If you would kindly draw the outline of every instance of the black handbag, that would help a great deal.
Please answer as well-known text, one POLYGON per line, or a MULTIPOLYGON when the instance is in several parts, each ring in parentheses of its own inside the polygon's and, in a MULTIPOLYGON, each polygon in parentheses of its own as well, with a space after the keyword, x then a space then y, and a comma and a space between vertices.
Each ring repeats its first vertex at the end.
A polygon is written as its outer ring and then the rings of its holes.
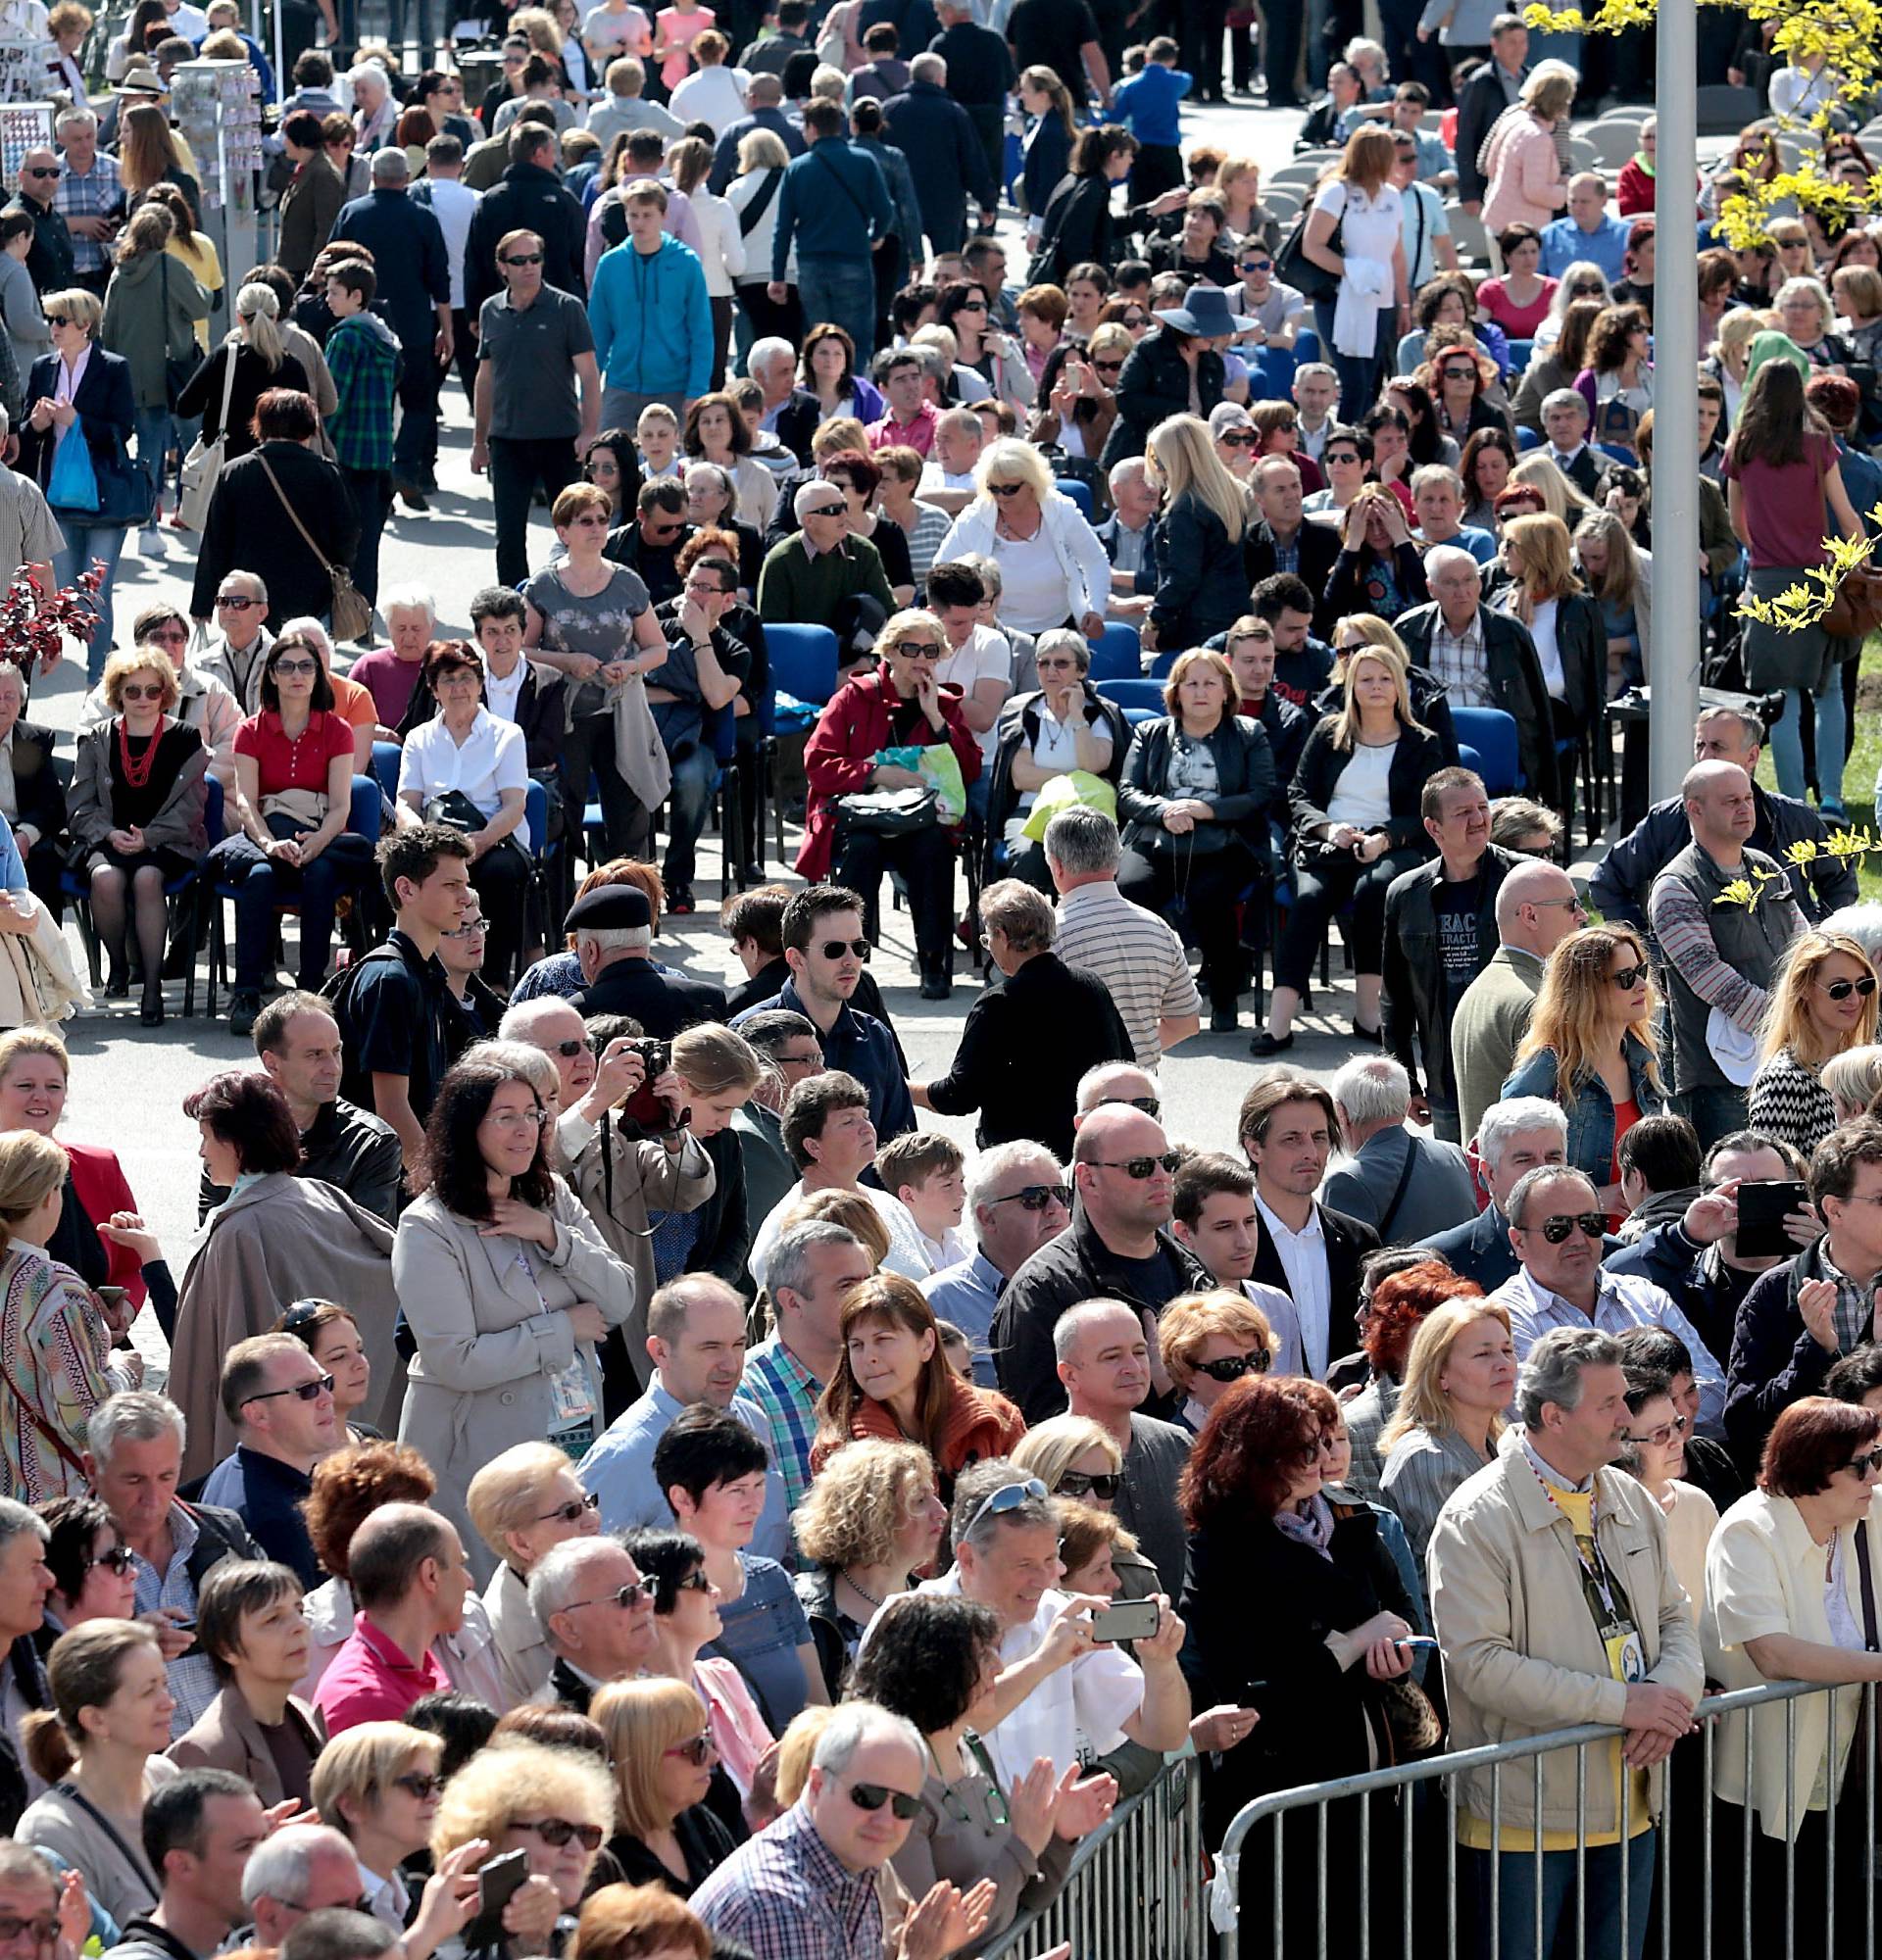
MULTIPOLYGON (((1300 291, 1309 302, 1331 301, 1336 298, 1340 282, 1337 276, 1306 255, 1305 236, 1308 223, 1315 211, 1311 201, 1301 212, 1289 229, 1275 258, 1273 272, 1274 278, 1300 291)), ((1343 255, 1343 212, 1326 242, 1328 249, 1343 255)))
POLYGON ((168 349, 169 317, 168 292, 170 255, 167 251, 163 256, 160 268, 166 339, 165 367, 166 398, 167 407, 173 413, 180 395, 194 376, 204 358, 195 343, 193 332, 187 353, 173 356, 168 349))
POLYGON ((892 839, 904 837, 940 823, 938 792, 931 784, 918 787, 846 793, 834 799, 839 842, 847 834, 872 834, 892 839))
MULTIPOLYGON (((424 801, 421 813, 424 821, 442 824, 465 833, 481 832, 488 820, 468 794, 460 790, 452 790, 424 801)), ((529 868, 527 853, 513 833, 498 842, 493 851, 514 850, 522 858, 525 869, 529 868)))

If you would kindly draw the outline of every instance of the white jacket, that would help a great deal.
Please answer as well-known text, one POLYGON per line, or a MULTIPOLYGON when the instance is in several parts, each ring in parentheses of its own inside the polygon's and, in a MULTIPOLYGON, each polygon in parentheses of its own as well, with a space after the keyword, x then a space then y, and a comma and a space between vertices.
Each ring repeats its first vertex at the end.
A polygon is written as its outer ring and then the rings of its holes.
POLYGON ((711 193, 703 183, 690 194, 693 213, 699 226, 703 247, 700 256, 710 298, 731 298, 735 280, 747 270, 748 257, 745 240, 740 231, 737 213, 724 198, 711 193))
MULTIPOLYGON (((1042 503, 1043 528, 1066 580, 1066 614, 1075 622, 1091 612, 1103 616, 1111 595, 1112 567, 1103 545, 1075 503, 1056 490, 1042 503)), ((961 512, 938 550, 937 562, 952 562, 971 553, 998 558, 996 531, 997 508, 989 495, 981 493, 961 512)))

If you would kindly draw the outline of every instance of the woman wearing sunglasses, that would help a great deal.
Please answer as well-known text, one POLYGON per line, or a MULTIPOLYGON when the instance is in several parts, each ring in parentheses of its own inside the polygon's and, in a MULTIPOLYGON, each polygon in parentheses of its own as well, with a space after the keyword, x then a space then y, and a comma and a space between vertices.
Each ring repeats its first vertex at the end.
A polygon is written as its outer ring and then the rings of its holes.
POLYGON ((1812 927, 1791 942, 1773 988, 1759 1037, 1757 1069, 1749 1090, 1748 1120, 1752 1127, 1787 1142, 1807 1157, 1838 1121, 1833 1098, 1821 1079, 1823 1067, 1832 1057, 1875 1041, 1878 1017, 1877 974, 1857 940, 1812 927))
POLYGON ((1167 1303, 1158 1320, 1159 1345, 1164 1367, 1185 1401, 1178 1420, 1190 1431, 1199 1432, 1210 1411, 1227 1391, 1247 1376, 1275 1372, 1280 1346, 1266 1313, 1239 1290, 1182 1295, 1167 1303))
POLYGON ((659 1885, 681 1898, 689 1897, 742 1840, 743 1826, 736 1835, 707 1802, 718 1758, 702 1697, 681 1679, 640 1679, 612 1682, 595 1693, 589 1713, 605 1735, 617 1797, 618 1825, 597 1862, 602 1883, 659 1885))
POLYGON ((35 1507, 49 1532, 43 1556, 54 1582, 46 1602, 45 1623, 35 1642, 44 1650, 60 1633, 93 1619, 128 1619, 134 1617, 134 1559, 104 1505, 93 1496, 74 1494, 49 1498, 35 1507))
POLYGON ((1673 1401, 1669 1376, 1653 1369, 1638 1369, 1627 1365, 1626 1403, 1630 1418, 1619 1467, 1629 1472, 1652 1495, 1665 1517, 1670 1564, 1687 1592, 1695 1625, 1699 1625, 1704 1598, 1707 1547, 1720 1516, 1711 1497, 1694 1484, 1684 1481, 1686 1441, 1692 1421, 1673 1401))
MULTIPOLYGON (((1117 1443, 1092 1418, 1065 1413, 1032 1426, 1011 1453, 1016 1470, 1039 1480, 1053 1496, 1069 1499, 1112 1514, 1122 1486, 1123 1457, 1117 1443)), ((1114 1596, 1130 1599, 1152 1598, 1164 1589, 1156 1567, 1131 1539, 1127 1546, 1114 1546, 1114 1568, 1117 1583, 1114 1596)))
POLYGON ((357 1724, 329 1741, 313 1769, 312 1793, 318 1820, 347 1837, 360 1864, 362 1909, 403 1933, 413 1902, 400 1868, 426 1845, 436 1819, 442 1781, 437 1772, 444 1744, 439 1737, 397 1721, 375 1721, 357 1724))
POLYGON ((1617 1219, 1626 1212, 1615 1152, 1620 1139, 1639 1117, 1665 1112, 1666 1099, 1659 1076, 1653 1023, 1658 1004, 1642 938, 1628 927, 1598 926, 1572 933, 1550 955, 1530 1024, 1501 1092, 1505 1099, 1537 1095, 1560 1103, 1567 1116, 1566 1166, 1583 1172, 1598 1189, 1604 1208, 1617 1219))
POLYGON ((223 1685, 215 1701, 167 1753, 181 1768, 213 1767, 231 1771, 250 1782, 266 1807, 293 1797, 305 1805, 314 1801, 314 1769, 326 1739, 312 1708, 292 1692, 305 1670, 310 1642, 300 1581, 288 1567, 268 1561, 225 1558, 205 1577, 197 1598, 197 1638, 223 1685))

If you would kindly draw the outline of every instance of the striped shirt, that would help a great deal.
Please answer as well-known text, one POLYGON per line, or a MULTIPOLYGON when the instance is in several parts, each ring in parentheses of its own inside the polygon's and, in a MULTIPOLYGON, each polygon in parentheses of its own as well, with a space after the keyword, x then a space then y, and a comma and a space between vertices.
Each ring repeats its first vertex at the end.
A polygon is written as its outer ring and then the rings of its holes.
POLYGON ((1404 1432, 1385 1456, 1378 1499, 1397 1514, 1405 1529, 1421 1575, 1430 1538, 1444 1502, 1461 1485, 1492 1459, 1455 1430, 1447 1428, 1435 1431, 1419 1426, 1404 1432))
POLYGON ((709 1929, 748 1947, 758 1960, 879 1960, 884 1927, 874 1869, 850 1873, 824 1843, 802 1801, 743 1845, 714 1871, 693 1895, 690 1906, 709 1929))
POLYGON ((768 1442, 773 1463, 784 1481, 786 1509, 793 1514, 807 1493, 812 1480, 811 1451, 817 1426, 816 1405, 824 1385, 817 1381, 776 1334, 748 1352, 741 1387, 741 1396, 756 1404, 767 1425, 763 1440, 768 1442))
MULTIPOLYGON (((99 150, 90 171, 80 176, 67 165, 54 187, 53 208, 69 221, 74 218, 115 217, 123 215, 124 195, 118 160, 99 150)), ((74 270, 80 273, 101 270, 110 263, 107 245, 74 231, 72 237, 74 270)))
POLYGON ((1106 985, 1131 1037, 1138 1065, 1154 1069, 1161 1059, 1160 1019, 1201 1015, 1201 1003, 1181 941, 1167 922, 1124 898, 1112 880, 1077 887, 1059 898, 1056 952, 1065 964, 1094 971, 1106 985))
POLYGON ((1444 687, 1453 706, 1489 707, 1496 705, 1489 688, 1480 612, 1473 609, 1468 624, 1462 634, 1453 634, 1440 612, 1435 622, 1429 650, 1428 668, 1444 687))
POLYGON ((1649 900, 1649 924, 1664 957, 1701 1001, 1724 1015, 1746 1034, 1757 1034, 1766 1009, 1770 996, 1721 957, 1701 901, 1681 879, 1663 876, 1656 879, 1649 900))

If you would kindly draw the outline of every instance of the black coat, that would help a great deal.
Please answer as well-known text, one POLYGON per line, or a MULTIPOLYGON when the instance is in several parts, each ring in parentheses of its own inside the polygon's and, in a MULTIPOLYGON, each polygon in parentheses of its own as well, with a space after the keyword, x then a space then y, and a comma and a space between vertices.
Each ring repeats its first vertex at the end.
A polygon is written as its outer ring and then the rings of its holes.
POLYGON ((351 496, 337 466, 299 443, 272 439, 225 466, 212 498, 197 560, 190 609, 197 618, 211 618, 220 582, 229 569, 242 568, 264 579, 275 616, 324 615, 332 606, 332 583, 326 566, 350 566, 360 529, 351 496), (265 462, 323 557, 317 559, 282 507, 265 472, 265 462))
POLYGON ((715 1169, 715 1187, 711 1196, 693 1212, 698 1231, 684 1270, 709 1272, 738 1289, 748 1286, 747 1267, 754 1230, 747 1200, 742 1142, 730 1126, 700 1142, 715 1169))
POLYGON ((284 351, 277 368, 270 370, 260 353, 246 345, 231 346, 225 339, 198 367, 175 400, 175 413, 182 417, 203 417, 203 439, 210 442, 225 430, 224 459, 230 462, 257 447, 250 427, 260 396, 271 389, 281 388, 311 394, 311 383, 299 359, 284 351), (224 388, 229 396, 226 425, 222 420, 224 388), (226 378, 229 361, 235 362, 233 383, 226 378))
POLYGON ((1049 111, 1026 140, 1022 152, 1021 190, 1024 210, 1043 217, 1056 190, 1067 179, 1072 140, 1056 113, 1049 111))
MULTIPOLYGON (((1324 603, 1327 585, 1340 551, 1339 528, 1304 517, 1297 544, 1300 576, 1314 596, 1313 631, 1321 636, 1331 631, 1334 621, 1324 603)), ((1248 583, 1251 588, 1278 571, 1273 534, 1264 519, 1257 522, 1244 536, 1244 555, 1248 583)))
POLYGON ((54 206, 43 206, 18 194, 5 208, 9 214, 25 212, 32 220, 35 234, 25 264, 36 293, 42 301, 48 292, 70 289, 74 279, 74 250, 66 219, 54 206))
MULTIPOLYGON (((1393 851, 1430 843, 1418 811, 1423 783, 1448 760, 1441 741, 1433 732, 1404 726, 1390 764, 1388 780, 1390 814, 1386 827, 1393 851)), ((1340 775, 1352 759, 1352 752, 1336 749, 1332 740, 1333 717, 1322 719, 1310 733, 1289 793, 1293 852, 1317 846, 1310 832, 1332 821, 1325 811, 1340 775)))
POLYGON ((1825 1277, 1826 1239, 1820 1239, 1794 1256, 1758 1276, 1739 1307, 1726 1373, 1725 1433, 1737 1463, 1748 1473, 1760 1459, 1766 1438, 1781 1411, 1799 1398, 1822 1394, 1824 1378, 1840 1355, 1825 1349, 1807 1329, 1797 1304, 1798 1290, 1808 1280, 1825 1277))
POLYGON ((969 195, 981 211, 995 209, 998 200, 985 150, 966 113, 945 88, 931 82, 912 81, 906 91, 891 97, 882 106, 885 139, 908 159, 925 230, 931 235, 958 235, 969 195))
POLYGON ((20 719, 14 724, 11 758, 16 803, 13 827, 30 826, 42 841, 51 842, 64 831, 67 819, 66 788, 53 763, 55 733, 20 719))
POLYGON ((723 1020, 726 1000, 721 989, 705 982, 658 972, 648 958, 628 957, 606 965, 573 1001, 584 1017, 599 1014, 625 1014, 638 1021, 648 1036, 668 1041, 680 1030, 702 1022, 723 1020))
MULTIPOLYGON (((132 469, 125 447, 135 422, 135 405, 128 362, 93 341, 73 404, 79 415, 100 491, 109 505, 113 494, 105 481, 110 476, 125 483, 132 469)), ((56 447, 54 424, 39 432, 23 417, 17 469, 45 490, 50 482, 56 447)), ((27 378, 25 408, 26 418, 39 398, 56 398, 61 357, 51 352, 33 361, 27 378)))
MULTIPOLYGON (((1151 430, 1167 417, 1191 413, 1190 371, 1172 330, 1161 325, 1149 330, 1127 358, 1118 379, 1115 395, 1117 414, 1102 451, 1101 466, 1108 471, 1118 462, 1143 455, 1151 430)), ((1197 394, 1205 419, 1223 397, 1224 366, 1221 355, 1206 350, 1198 358, 1196 371, 1197 394)))
POLYGON ((1267 736, 1274 764, 1274 792, 1268 803, 1269 820, 1285 833, 1289 819, 1287 797, 1312 722, 1308 712, 1270 687, 1263 702, 1258 718, 1267 736))
POLYGON ((1156 520, 1158 576, 1150 618, 1162 649, 1185 650, 1233 625, 1249 610, 1250 592, 1243 541, 1230 539, 1221 517, 1193 491, 1177 500, 1156 520))
POLYGON ((1179 725, 1178 718, 1164 715, 1136 728, 1117 791, 1123 844, 1145 855, 1215 855, 1237 837, 1258 859, 1266 862, 1269 845, 1267 814, 1274 789, 1274 763, 1262 723, 1242 716, 1227 716, 1205 741, 1216 764, 1218 790, 1211 802, 1218 817, 1180 838, 1163 828, 1162 810, 1173 798, 1170 781, 1172 754, 1179 725))
MULTIPOLYGON (((1370 1225, 1314 1200, 1318 1215, 1324 1242, 1333 1313, 1328 1330, 1328 1357, 1344 1353, 1357 1335, 1360 1271, 1365 1257, 1380 1247, 1379 1235, 1370 1225), (1355 1321, 1351 1328, 1338 1322, 1339 1306, 1351 1302, 1355 1321)), ((1263 1230, 1251 1278, 1259 1283, 1271 1286, 1292 1298, 1290 1285, 1270 1234, 1263 1230)))
MULTIPOLYGON (((1038 690, 1011 697, 1002 706, 997 726, 995 754, 989 777, 988 813, 983 827, 988 849, 986 875, 989 882, 997 874, 991 851, 1002 841, 1006 823, 1015 813, 1020 794, 1013 783, 1013 764, 1017 756, 1037 741, 1041 724, 1043 693, 1038 690)), ((1131 729, 1122 708, 1099 694, 1088 679, 1084 685, 1086 724, 1110 732, 1111 758, 1103 778, 1115 785, 1122 773, 1131 743, 1131 729)))
POLYGON ((495 261, 498 242, 513 229, 528 229, 543 238, 545 283, 580 298, 586 298, 584 268, 586 219, 578 200, 565 188, 554 172, 532 164, 515 163, 507 169, 501 181, 481 195, 467 237, 464 266, 466 304, 473 316, 484 299, 503 289, 495 261))
POLYGON ((1485 62, 1459 92, 1457 133, 1455 148, 1459 178, 1456 196, 1461 202, 1481 202, 1488 186, 1476 159, 1494 123, 1508 105, 1493 58, 1485 62))
MULTIPOLYGON (((1364 590, 1364 574, 1376 556, 1368 544, 1354 550, 1341 545, 1315 617, 1323 612, 1331 623, 1356 612, 1377 611, 1377 605, 1364 590)), ((1429 594, 1417 545, 1408 539, 1393 549, 1391 572, 1401 594, 1413 605, 1424 603, 1429 594)))
POLYGON ((1492 1202, 1474 1219, 1423 1239, 1418 1244, 1438 1251, 1458 1275, 1475 1282, 1487 1295, 1516 1273, 1519 1265, 1510 1242, 1508 1222, 1497 1205, 1492 1202))
POLYGON ((1111 268, 1118 259, 1111 200, 1113 185, 1106 176, 1066 174, 1051 189, 1043 210, 1040 243, 1029 268, 1028 282, 1064 285, 1071 266, 1089 261, 1111 268))
MULTIPOLYGON (((449 257, 436 214, 402 190, 377 189, 343 208, 329 237, 363 243, 372 251, 377 282, 376 295, 410 361, 425 359, 436 328, 436 308, 450 301, 449 257)), ((483 295, 471 301, 469 288, 470 259, 467 248, 467 304, 474 309, 483 295)))

